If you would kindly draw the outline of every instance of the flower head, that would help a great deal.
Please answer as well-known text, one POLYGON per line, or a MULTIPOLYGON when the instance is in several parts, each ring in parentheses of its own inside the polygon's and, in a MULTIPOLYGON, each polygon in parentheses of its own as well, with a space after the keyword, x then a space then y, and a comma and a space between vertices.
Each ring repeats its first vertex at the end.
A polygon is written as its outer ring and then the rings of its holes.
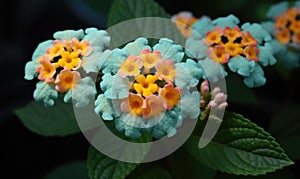
POLYGON ((202 72, 196 64, 189 62, 187 66, 191 69, 185 69, 186 63, 182 61, 184 53, 182 47, 167 39, 161 39, 152 49, 148 44, 147 38, 138 38, 133 42, 129 43, 122 49, 116 49, 104 53, 101 59, 103 62, 100 68, 104 74, 100 83, 101 90, 103 91, 105 99, 102 94, 97 98, 95 112, 102 116, 103 120, 112 120, 112 116, 115 121, 116 127, 120 132, 124 131, 125 135, 132 138, 138 137, 143 130, 148 130, 155 138, 160 138, 166 135, 171 136, 176 133, 176 128, 180 126, 182 120, 186 118, 197 118, 200 112, 199 104, 200 100, 199 93, 190 93, 191 88, 198 84, 202 72), (191 82, 187 85, 184 80, 189 78, 191 82), (109 60, 114 60, 114 64, 108 64, 109 60), (185 107, 184 102, 190 105, 185 107), (107 113, 107 109, 109 109, 110 114, 107 113), (111 104, 109 108, 107 104, 111 104))
POLYGON ((186 40, 186 52, 188 56, 198 61, 198 62, 206 73, 203 73, 203 78, 212 80, 214 82, 226 76, 225 66, 228 66, 231 71, 237 73, 245 78, 244 82, 249 87, 258 87, 264 85, 266 81, 265 80, 263 71, 257 75, 255 71, 262 66, 273 65, 276 61, 272 53, 272 49, 269 43, 271 39, 270 35, 258 24, 254 23, 255 24, 246 23, 238 27, 239 19, 232 15, 228 15, 230 16, 218 18, 214 20, 211 20, 207 18, 203 18, 197 21, 193 26, 195 33, 186 40))
MULTIPOLYGON (((37 100, 42 100, 46 106, 50 106, 54 104, 54 100, 58 95, 49 95, 58 92, 65 94, 64 101, 66 102, 70 101, 74 88, 81 89, 81 85, 84 85, 86 89, 94 88, 93 82, 91 83, 92 79, 88 77, 81 79, 82 73, 98 72, 97 65, 98 59, 105 47, 107 47, 110 39, 105 31, 94 28, 89 28, 84 31, 82 30, 68 30, 56 32, 54 35, 55 40, 50 40, 40 43, 32 56, 32 60, 27 63, 25 67, 25 79, 32 80, 36 75, 44 87, 48 84, 47 91, 43 91, 44 95, 40 93, 38 87, 34 94, 34 98, 37 100)), ((91 96, 95 94, 96 90, 95 89, 88 93, 73 93, 76 102, 76 106, 80 106, 87 103, 82 100, 85 100, 87 96, 91 96)))
POLYGON ((292 6, 289 6, 289 3, 285 1, 272 5, 267 13, 267 17, 270 18, 270 21, 264 22, 262 23, 262 27, 269 32, 269 33, 273 38, 270 44, 271 44, 275 55, 279 62, 284 66, 289 69, 293 69, 294 68, 299 67, 300 53, 300 2, 296 1, 295 3, 291 3, 292 6))
POLYGON ((179 13, 172 16, 172 20, 176 23, 176 26, 179 30, 182 35, 186 38, 190 36, 191 36, 192 32, 192 28, 191 28, 194 23, 199 19, 195 17, 194 17, 192 13, 188 11, 181 11, 183 12, 179 12, 179 13))

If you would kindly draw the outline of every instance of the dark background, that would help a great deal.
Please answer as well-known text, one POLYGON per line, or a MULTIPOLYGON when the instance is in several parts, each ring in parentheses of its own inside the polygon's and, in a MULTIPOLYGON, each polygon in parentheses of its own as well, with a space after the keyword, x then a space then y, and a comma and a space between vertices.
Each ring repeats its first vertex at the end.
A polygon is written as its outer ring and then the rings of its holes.
MULTIPOLYGON (((14 114, 13 110, 23 106, 33 99, 32 95, 35 88, 35 81, 27 81, 23 79, 25 63, 30 60, 33 52, 39 43, 48 39, 52 39, 52 34, 58 30, 87 28, 92 26, 104 29, 106 28, 107 14, 110 1, 95 1, 89 0, 93 5, 93 7, 85 6, 78 0, 11 0, 1 2, 0 54, 1 91, 0 102, 0 139, 1 143, 0 156, 0 178, 15 178, 19 177, 34 178, 41 178, 56 167, 67 162, 86 159, 86 155, 89 144, 81 134, 74 135, 62 138, 56 137, 43 137, 30 132, 19 120, 14 114)), ((299 70, 293 70, 288 79, 284 78, 278 73, 266 74, 268 82, 265 86, 254 90, 260 102, 253 106, 243 105, 235 103, 230 104, 229 109, 240 113, 249 118, 257 124, 267 129, 273 111, 282 105, 293 103, 299 104, 299 98, 297 92, 300 91, 299 84, 299 79, 300 75, 299 70)), ((175 14, 183 10, 189 10, 197 17, 204 15, 208 15, 214 19, 220 16, 226 16, 231 13, 237 15, 242 23, 247 21, 252 22, 257 22, 265 20, 265 14, 270 5, 275 1, 267 1, 263 2, 255 1, 237 0, 229 1, 217 0, 201 2, 198 0, 156 0, 168 13, 175 14)), ((296 170, 300 168, 297 164, 288 168, 297 176, 296 170)))

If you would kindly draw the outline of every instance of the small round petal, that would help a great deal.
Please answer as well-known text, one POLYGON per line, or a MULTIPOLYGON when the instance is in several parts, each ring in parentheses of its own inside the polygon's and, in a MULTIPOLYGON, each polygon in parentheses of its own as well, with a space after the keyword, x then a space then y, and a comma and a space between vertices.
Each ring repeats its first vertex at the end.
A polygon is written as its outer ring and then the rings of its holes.
POLYGON ((214 27, 211 22, 211 19, 207 17, 202 17, 202 18, 195 23, 194 23, 192 27, 194 30, 192 32, 193 35, 196 35, 202 38, 204 38, 205 37, 207 32, 213 30, 214 28, 214 27))
POLYGON ((121 66, 127 58, 128 55, 127 54, 124 50, 119 49, 115 49, 111 51, 109 50, 104 51, 99 60, 98 67, 104 73, 108 73, 117 74, 117 73, 121 66))
POLYGON ((241 27, 243 31, 249 31, 252 36, 257 40, 259 44, 262 44, 264 40, 265 41, 270 41, 272 38, 268 32, 263 29, 261 25, 257 23, 253 23, 251 24, 247 22, 248 23, 244 23, 241 27))
POLYGON ((30 61, 26 63, 25 68, 25 74, 24 78, 27 80, 32 80, 37 74, 36 70, 40 64, 38 61, 30 61))
POLYGON ((47 50, 48 48, 53 46, 53 40, 48 40, 46 41, 45 41, 39 44, 33 53, 32 57, 32 61, 38 61, 39 58, 47 53, 47 50))
POLYGON ((184 119, 195 119, 199 116, 200 112, 200 107, 199 109, 200 103, 200 95, 198 91, 193 91, 192 94, 189 90, 185 89, 184 88, 182 95, 182 99, 180 103, 181 114, 181 118, 184 119))
POLYGON ((165 101, 167 105, 167 109, 170 110, 176 106, 179 102, 181 98, 181 96, 182 88, 174 87, 171 83, 166 85, 161 89, 159 93, 160 97, 161 95, 165 101))
POLYGON ((118 70, 118 75, 122 78, 124 78, 128 76, 136 76, 140 74, 140 70, 142 66, 142 62, 135 56, 134 55, 130 55, 120 67, 119 72, 118 70))
POLYGON ((95 98, 96 90, 95 84, 91 77, 86 77, 81 79, 76 87, 72 89, 72 97, 73 103, 74 103, 76 108, 81 108, 86 106, 89 105, 91 100, 95 98))
POLYGON ((96 28, 87 28, 85 31, 86 35, 84 36, 83 40, 90 42, 88 43, 93 47, 99 47, 99 51, 102 51, 109 46, 110 42, 110 38, 107 33, 107 32, 103 30, 99 30, 96 28))
POLYGON ((54 101, 58 98, 58 93, 56 89, 55 91, 54 85, 49 84, 41 81, 36 84, 36 88, 33 94, 33 96, 36 101, 42 101, 44 103, 45 107, 52 106, 54 105, 54 101))
POLYGON ((225 71, 223 66, 218 63, 215 62, 211 59, 207 57, 203 60, 198 61, 198 63, 201 67, 203 72, 202 74, 202 78, 206 80, 208 80, 212 82, 216 82, 220 79, 224 79, 227 75, 226 71, 225 71))
POLYGON ((180 116, 176 110, 167 110, 165 113, 165 114, 161 120, 154 126, 150 128, 146 129, 157 139, 159 139, 165 136, 166 135, 169 137, 171 137, 176 134, 176 130, 177 124, 179 120, 179 116, 180 116))
POLYGON ((127 54, 128 55, 133 55, 137 56, 140 55, 140 54, 142 50, 147 48, 147 49, 151 50, 151 48, 148 44, 148 40, 145 38, 140 38, 136 39, 136 40, 132 42, 127 44, 123 49, 127 54))
POLYGON ((239 19, 235 16, 231 14, 225 17, 221 17, 216 19, 212 21, 212 24, 218 27, 224 28, 228 26, 228 27, 232 28, 237 27, 237 24, 239 24, 239 19))
POLYGON ((76 71, 72 71, 65 69, 64 68, 57 76, 55 82, 56 86, 54 87, 60 92, 65 92, 69 90, 72 90, 75 86, 76 88, 79 82, 81 77, 80 78, 80 73, 76 71))
POLYGON ((258 46, 259 50, 258 59, 259 59, 259 63, 263 66, 273 65, 275 64, 277 60, 276 59, 273 55, 273 50, 270 44, 271 43, 265 43, 264 46, 258 46))
POLYGON ((287 10, 288 6, 288 2, 281 2, 279 3, 278 3, 272 6, 267 13, 266 17, 267 16, 269 18, 275 19, 277 16, 283 13, 287 10))
POLYGON ((194 61, 190 59, 186 59, 188 60, 184 63, 179 63, 175 64, 176 72, 177 75, 175 77, 175 82, 176 86, 185 87, 189 86, 190 87, 194 87, 198 84, 200 79, 202 76, 202 70, 195 61, 194 61))
POLYGON ((136 122, 134 121, 138 121, 141 120, 139 116, 135 116, 130 113, 122 113, 122 115, 114 120, 116 129, 120 132, 126 134, 124 135, 130 138, 134 138, 133 139, 137 138, 141 136, 141 128, 134 127, 134 125, 129 125, 136 122))
POLYGON ((101 116, 103 120, 109 120, 109 121, 114 119, 114 118, 118 117, 118 116, 113 107, 111 100, 105 98, 104 94, 100 94, 97 98, 95 102, 95 110, 94 108, 95 113, 100 115, 101 116))
POLYGON ((200 60, 204 59, 207 55, 207 50, 209 46, 200 38, 197 38, 193 36, 189 38, 186 41, 185 48, 186 46, 185 51, 188 57, 193 58, 199 60, 200 60))
POLYGON ((250 61, 245 58, 246 57, 239 56, 237 57, 231 58, 228 64, 229 69, 233 72, 235 72, 243 76, 249 76, 250 74, 254 69, 256 62, 252 60, 250 61))
POLYGON ((85 71, 86 72, 88 73, 93 72, 97 72, 99 71, 98 66, 99 62, 99 58, 100 60, 101 58, 102 53, 101 53, 99 48, 97 47, 93 47, 92 49, 92 53, 87 56, 83 56, 81 61, 81 65, 85 71))
POLYGON ((129 90, 131 86, 131 82, 129 82, 128 78, 120 78, 119 75, 112 75, 109 73, 107 73, 103 75, 102 79, 103 79, 100 85, 101 88, 104 92, 105 97, 109 99, 118 99, 127 98, 129 94, 129 90))
POLYGON ((171 60, 175 62, 173 63, 177 63, 181 62, 184 56, 184 53, 181 45, 175 44, 172 40, 165 38, 163 38, 158 41, 160 42, 156 44, 153 48, 153 50, 158 50, 161 54, 162 58, 166 60, 171 60))
POLYGON ((167 82, 173 82, 175 78, 176 74, 175 65, 174 67, 174 62, 171 60, 161 60, 159 61, 158 61, 155 67, 156 71, 157 76, 158 74, 159 79, 162 79, 166 81, 167 82))
POLYGON ((260 24, 262 28, 270 34, 273 34, 274 32, 274 22, 268 21, 264 21, 266 22, 261 22, 261 24, 260 24))
POLYGON ((246 77, 244 79, 244 83, 250 88, 259 87, 265 84, 266 82, 266 77, 265 79, 263 70, 259 64, 255 64, 253 71, 246 77))
POLYGON ((69 30, 59 31, 54 33, 53 36, 55 39, 64 40, 72 40, 72 38, 82 39, 84 36, 84 32, 81 28, 80 30, 69 30))

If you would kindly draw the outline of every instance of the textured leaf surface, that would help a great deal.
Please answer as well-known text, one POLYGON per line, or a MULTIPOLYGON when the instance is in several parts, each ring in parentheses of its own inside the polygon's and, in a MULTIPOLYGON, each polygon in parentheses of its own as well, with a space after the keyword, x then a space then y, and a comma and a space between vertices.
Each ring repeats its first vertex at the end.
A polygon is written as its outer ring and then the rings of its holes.
POLYGON ((88 152, 87 162, 88 166, 88 173, 90 178, 93 179, 122 179, 124 178, 132 172, 138 165, 139 164, 133 163, 128 163, 115 160, 101 153, 93 147, 90 147, 90 148, 88 152))
POLYGON ((47 136, 64 136, 80 132, 80 130, 77 124, 74 114, 72 103, 65 103, 61 100, 57 100, 54 106, 46 107, 41 103, 33 101, 28 104, 24 107, 15 110, 15 113, 26 127, 30 130, 40 135, 47 136))
POLYGON ((152 0, 115 0, 112 5, 108 16, 109 22, 108 20, 108 25, 109 27, 126 20, 128 20, 141 17, 161 17, 170 18, 170 15, 167 14, 162 7, 160 7, 157 3, 152 0))
POLYGON ((267 172, 272 172, 283 167, 293 164, 284 151, 270 134, 266 132, 261 128, 247 119, 240 115, 232 112, 227 112, 223 120, 221 127, 212 141, 205 147, 201 149, 198 149, 199 137, 194 136, 189 139, 185 145, 185 149, 198 160, 207 165, 219 170, 220 171, 240 175, 255 175, 264 174, 267 172))

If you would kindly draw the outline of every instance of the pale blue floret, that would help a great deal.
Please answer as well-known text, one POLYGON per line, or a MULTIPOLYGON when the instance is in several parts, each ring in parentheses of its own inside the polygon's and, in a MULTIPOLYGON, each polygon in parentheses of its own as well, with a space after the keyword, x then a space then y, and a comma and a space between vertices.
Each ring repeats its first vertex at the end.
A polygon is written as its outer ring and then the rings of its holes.
POLYGON ((203 60, 199 60, 198 63, 201 67, 203 71, 202 76, 203 79, 208 80, 211 82, 216 82, 221 79, 224 79, 227 75, 227 73, 222 65, 213 61, 213 60, 208 57, 203 60))
POLYGON ((244 78, 244 82, 249 88, 258 87, 264 85, 266 82, 266 78, 264 76, 264 72, 260 65, 256 64, 255 65, 253 70, 250 74, 250 75, 244 78))
POLYGON ((109 50, 104 51, 102 55, 101 55, 98 63, 98 67, 100 70, 101 68, 103 73, 108 73, 117 74, 121 66, 127 58, 128 57, 127 53, 123 50, 119 49, 115 49, 111 51, 109 50))
POLYGON ((199 81, 202 76, 202 70, 196 62, 190 59, 186 59, 188 60, 184 63, 179 63, 175 64, 176 72, 176 74, 181 74, 175 76, 175 84, 176 86, 185 87, 195 87, 199 82, 199 81))
POLYGON ((49 85, 48 83, 40 81, 36 84, 36 88, 33 94, 34 99, 37 101, 41 101, 43 102, 45 107, 53 106, 55 102, 55 101, 58 97, 58 92, 55 90, 54 85, 49 85))
POLYGON ((276 17, 277 16, 283 13, 287 10, 288 6, 288 2, 284 1, 286 2, 281 2, 276 4, 271 7, 267 13, 266 17, 267 16, 269 18, 275 19, 276 17))
POLYGON ((102 78, 102 82, 100 84, 101 89, 104 91, 104 94, 106 98, 111 99, 120 99, 127 98, 129 94, 129 90, 131 86, 131 82, 127 79, 129 78, 120 78, 118 74, 114 75, 112 75, 109 73, 105 73, 102 78))
POLYGON ((182 118, 182 120, 187 119, 195 119, 199 116, 200 112, 200 93, 197 91, 193 91, 192 94, 189 90, 185 89, 184 88, 181 98, 180 106, 181 112, 180 118, 182 118))
POLYGON ((166 60, 171 60, 175 62, 173 63, 178 63, 182 61, 184 54, 183 50, 181 45, 175 44, 172 40, 165 38, 163 38, 158 41, 160 42, 156 44, 153 48, 153 50, 157 50, 161 52, 162 58, 166 60))
POLYGON ((241 27, 242 30, 245 31, 249 31, 252 36, 257 40, 259 44, 261 44, 265 41, 270 41, 272 38, 269 33, 262 28, 260 24, 254 23, 252 24, 248 23, 244 23, 241 27))
POLYGON ((112 120, 116 117, 118 117, 118 115, 115 111, 112 104, 111 100, 107 99, 104 94, 100 94, 97 98, 95 102, 95 106, 96 106, 94 110, 96 114, 99 114, 102 118, 104 120, 112 120))
POLYGON ((193 30, 192 31, 193 36, 199 37, 200 38, 204 38, 206 36, 206 32, 210 31, 214 29, 214 27, 211 22, 211 19, 207 18, 208 17, 204 17, 199 20, 200 21, 195 22, 192 26, 193 30))
POLYGON ((37 74, 36 70, 37 68, 40 64, 38 61, 39 57, 40 57, 46 53, 47 48, 51 47, 53 45, 53 41, 52 40, 48 40, 41 43, 40 43, 34 52, 32 56, 32 61, 27 62, 25 66, 25 74, 24 78, 28 80, 32 80, 37 74))
POLYGON ((203 59, 207 56, 207 52, 208 46, 205 42, 202 41, 202 38, 192 36, 186 40, 186 45, 185 43, 186 48, 185 51, 188 57, 193 58, 199 60, 203 59))
POLYGON ((261 24, 260 24, 262 28, 270 34, 273 34, 274 32, 274 22, 268 21, 263 21, 265 22, 261 22, 261 24))
POLYGON ((174 109, 172 110, 167 110, 164 115, 162 119, 154 126, 150 128, 147 129, 152 135, 154 137, 157 139, 159 139, 167 135, 169 137, 171 137, 177 133, 176 127, 178 127, 177 124, 178 123, 180 114, 179 115, 178 110, 174 109))
POLYGON ((115 126, 118 131, 125 134, 125 136, 129 137, 130 138, 137 138, 141 136, 141 132, 142 128, 139 128, 134 126, 128 125, 127 121, 128 122, 133 123, 135 122, 133 121, 140 120, 140 117, 132 115, 131 113, 122 113, 122 114, 119 119, 119 117, 115 118, 114 123, 115 121, 115 126))
POLYGON ((72 38, 82 39, 84 36, 84 32, 81 28, 80 30, 67 30, 55 32, 53 35, 54 38, 60 40, 72 40, 72 38))
POLYGON ((86 72, 88 73, 93 72, 98 72, 99 70, 98 68, 99 60, 102 54, 102 52, 99 47, 92 47, 93 49, 92 53, 87 56, 83 56, 82 59, 82 63, 81 61, 82 67, 85 71, 86 72))
POLYGON ((87 28, 85 31, 86 34, 82 40, 84 40, 88 41, 90 46, 93 46, 93 48, 97 47, 100 48, 99 51, 103 51, 109 46, 110 42, 110 38, 107 33, 107 32, 103 30, 99 30, 96 28, 87 28))
POLYGON ((225 17, 221 17, 216 19, 212 21, 212 24, 217 27, 224 28, 228 26, 231 28, 237 27, 237 26, 239 23, 239 19, 235 16, 231 14, 225 17))
POLYGON ((133 42, 128 43, 123 49, 128 55, 133 55, 137 56, 140 55, 142 50, 147 48, 151 50, 151 48, 148 44, 148 40, 145 38, 139 38, 137 39, 133 42))
POLYGON ((79 83, 75 88, 73 88, 72 98, 73 102, 74 103, 76 108, 80 108, 84 107, 88 105, 92 99, 94 99, 96 92, 95 83, 91 77, 84 77, 86 78, 82 78, 79 83))
POLYGON ((233 72, 235 72, 243 76, 249 76, 252 71, 253 71, 256 64, 256 62, 252 60, 250 61, 246 59, 247 58, 240 56, 235 57, 231 58, 228 64, 229 69, 233 72))
POLYGON ((259 59, 259 63, 263 66, 273 65, 275 64, 277 60, 276 59, 273 55, 273 49, 270 44, 271 43, 265 43, 264 46, 262 46, 258 45, 259 50, 258 59, 259 59))

